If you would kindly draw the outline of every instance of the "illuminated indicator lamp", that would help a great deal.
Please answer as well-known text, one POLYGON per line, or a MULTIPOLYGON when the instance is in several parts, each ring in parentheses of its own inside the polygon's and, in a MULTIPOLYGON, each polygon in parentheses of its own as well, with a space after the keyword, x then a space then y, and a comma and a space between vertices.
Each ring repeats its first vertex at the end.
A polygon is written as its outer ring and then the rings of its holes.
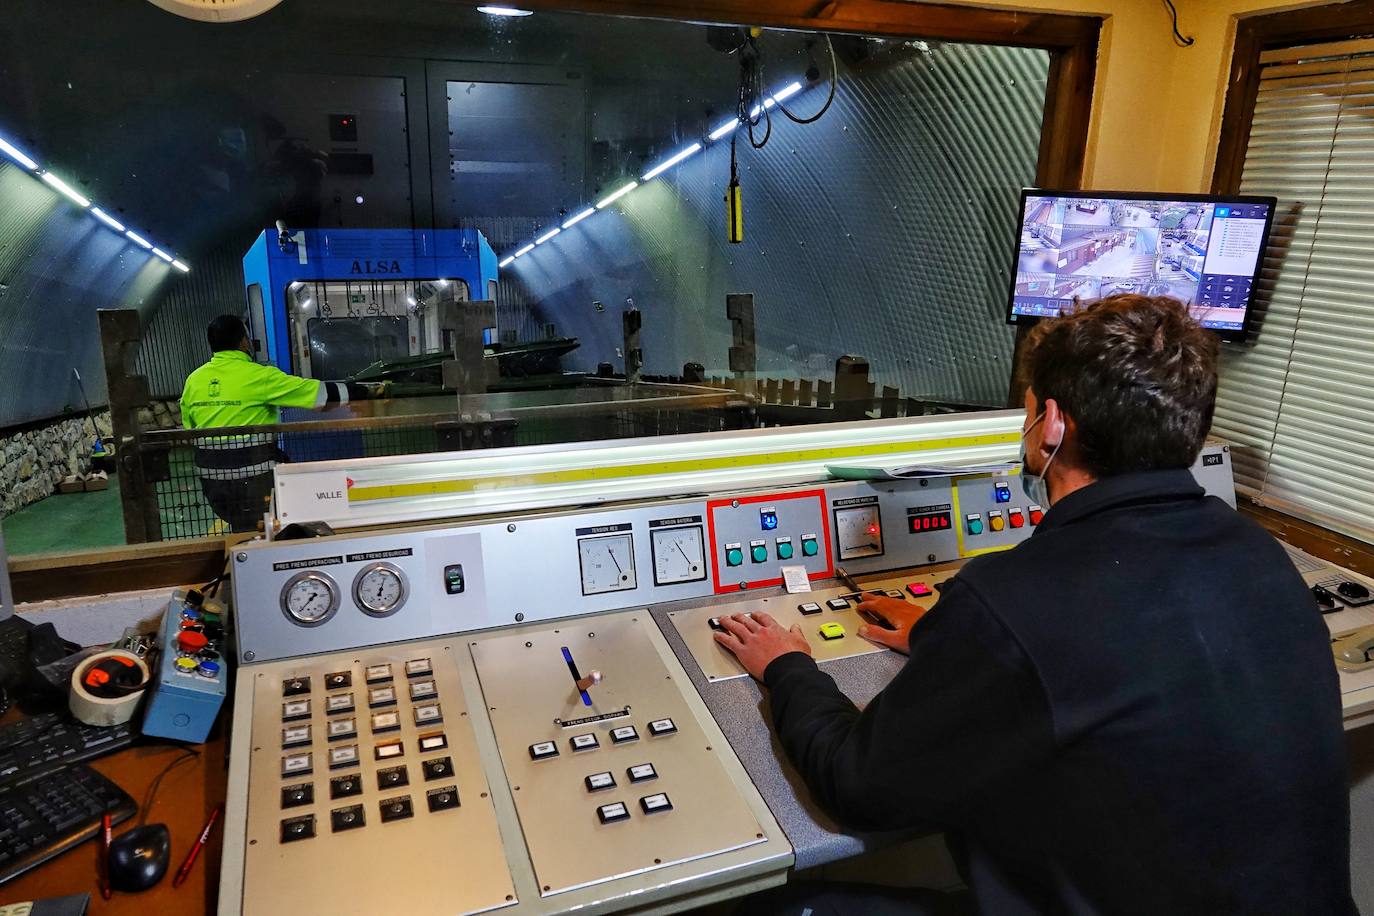
POLYGON ((590 207, 575 215, 562 224, 561 228, 566 229, 570 228, 579 222, 595 213, 596 207, 590 207))
POLYGON ((65 182, 50 172, 44 172, 41 177, 43 181, 61 193, 82 208, 87 208, 91 206, 91 201, 82 195, 65 182))
POLYGON ((867 528, 867 533, 871 535, 877 535, 879 531, 879 528, 877 524, 870 524, 867 528))
POLYGON ((1011 493, 1009 484, 1000 482, 995 485, 995 501, 999 503, 1006 503, 1011 501, 1011 493))
POLYGON ((762 530, 775 530, 778 525, 778 518, 775 510, 770 509, 760 510, 760 521, 762 530))
POLYGON ((478 6, 478 11, 491 16, 510 18, 521 18, 531 16, 533 11, 516 8, 500 6, 478 6))
POLYGON ((498 263, 498 268, 504 268, 509 265, 514 261, 515 257, 513 255, 507 257, 499 262, 498 263))
POLYGON ((37 171, 39 168, 38 164, 21 150, 0 136, 0 150, 24 167, 32 171, 37 171))

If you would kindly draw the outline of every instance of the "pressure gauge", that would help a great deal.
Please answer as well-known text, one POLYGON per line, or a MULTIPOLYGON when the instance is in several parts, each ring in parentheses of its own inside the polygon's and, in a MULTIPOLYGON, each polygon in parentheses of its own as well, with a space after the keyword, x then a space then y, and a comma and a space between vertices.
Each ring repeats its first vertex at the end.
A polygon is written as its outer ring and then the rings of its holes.
POLYGON ((287 619, 298 626, 315 627, 327 622, 338 610, 340 603, 339 588, 332 578, 322 572, 306 571, 293 576, 283 587, 280 598, 281 608, 287 619))
POLYGON ((683 527, 651 529, 651 540, 654 568, 654 583, 659 586, 705 580, 707 573, 704 559, 703 532, 701 525, 683 527))
POLYGON ((590 595, 634 589, 637 585, 634 563, 633 542, 631 532, 603 536, 580 538, 578 542, 582 595, 590 595))
POLYGON ((838 549, 838 556, 841 561, 882 555, 884 553, 879 508, 875 503, 834 509, 838 549))
POLYGON ((376 617, 386 617, 396 612, 405 602, 408 596, 408 583, 403 571, 391 563, 379 562, 368 565, 356 575, 353 585, 353 596, 358 607, 366 614, 376 617))

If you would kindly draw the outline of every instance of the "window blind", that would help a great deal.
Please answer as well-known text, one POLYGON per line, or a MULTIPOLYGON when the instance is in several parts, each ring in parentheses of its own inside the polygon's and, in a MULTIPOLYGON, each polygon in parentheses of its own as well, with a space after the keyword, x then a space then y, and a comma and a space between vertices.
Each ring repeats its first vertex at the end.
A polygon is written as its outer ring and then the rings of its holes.
POLYGON ((1241 193, 1276 196, 1279 201, 1273 237, 1263 267, 1255 331, 1249 343, 1224 347, 1214 432, 1231 443, 1238 491, 1259 503, 1374 543, 1374 40, 1268 51, 1261 58, 1260 82, 1242 176, 1241 193))

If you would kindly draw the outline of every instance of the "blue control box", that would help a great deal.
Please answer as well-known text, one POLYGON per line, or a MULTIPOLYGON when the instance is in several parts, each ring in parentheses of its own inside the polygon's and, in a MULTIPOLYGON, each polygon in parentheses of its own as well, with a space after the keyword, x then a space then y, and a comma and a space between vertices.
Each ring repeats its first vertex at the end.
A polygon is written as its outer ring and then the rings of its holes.
POLYGON ((151 696, 146 708, 142 728, 145 735, 196 743, 205 742, 224 702, 228 676, 225 628, 227 624, 227 614, 222 604, 213 599, 199 599, 197 595, 176 589, 163 618, 160 636, 161 653, 151 696))

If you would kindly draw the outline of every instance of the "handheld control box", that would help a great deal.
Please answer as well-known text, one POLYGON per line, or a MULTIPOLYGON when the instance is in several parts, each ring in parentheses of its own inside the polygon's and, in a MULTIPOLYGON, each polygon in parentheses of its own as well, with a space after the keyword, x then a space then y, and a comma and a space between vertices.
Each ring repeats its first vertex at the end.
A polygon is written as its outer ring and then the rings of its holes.
POLYGON ((197 743, 205 742, 223 704, 226 693, 228 660, 225 651, 226 615, 224 605, 214 599, 202 598, 198 592, 176 589, 169 603, 160 630, 161 655, 152 696, 147 706, 142 728, 145 735, 197 743))

